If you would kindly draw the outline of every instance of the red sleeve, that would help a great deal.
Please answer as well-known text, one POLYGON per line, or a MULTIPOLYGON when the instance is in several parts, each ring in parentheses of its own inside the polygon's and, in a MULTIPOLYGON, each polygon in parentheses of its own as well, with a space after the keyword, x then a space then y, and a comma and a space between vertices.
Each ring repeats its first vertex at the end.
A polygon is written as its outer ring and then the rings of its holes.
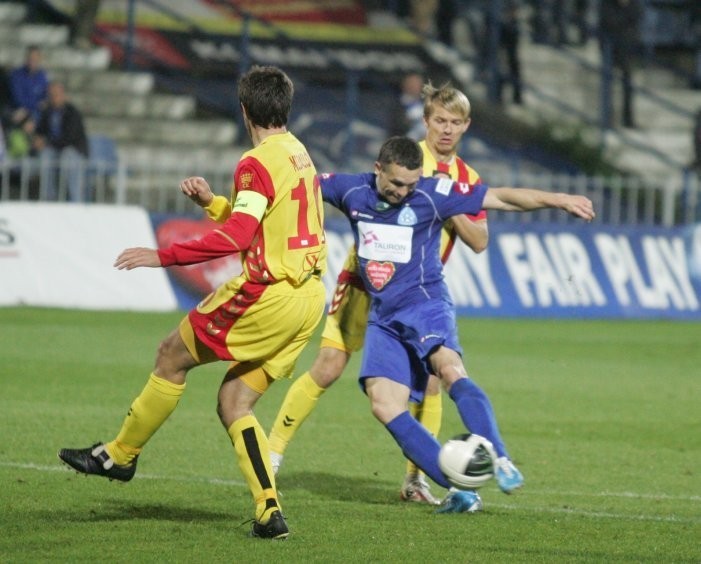
POLYGON ((234 174, 234 180, 237 191, 251 190, 259 193, 266 197, 270 203, 274 200, 275 192, 270 174, 260 161, 250 156, 248 156, 240 161, 234 174))
POLYGON ((259 222, 253 216, 235 211, 221 227, 199 239, 174 244, 167 248, 158 250, 158 254, 163 267, 175 265, 187 265, 199 263, 240 252, 248 248, 259 226, 259 222))
MULTIPOLYGON (((162 266, 196 264, 224 256, 240 252, 248 248, 258 229, 259 221, 249 214, 234 211, 221 228, 215 230, 200 239, 174 244, 169 247, 158 251, 162 266)), ((272 202, 274 195, 274 189, 270 175, 263 165, 256 159, 249 156, 240 161, 234 174, 234 181, 237 192, 251 190, 260 193, 272 202)))

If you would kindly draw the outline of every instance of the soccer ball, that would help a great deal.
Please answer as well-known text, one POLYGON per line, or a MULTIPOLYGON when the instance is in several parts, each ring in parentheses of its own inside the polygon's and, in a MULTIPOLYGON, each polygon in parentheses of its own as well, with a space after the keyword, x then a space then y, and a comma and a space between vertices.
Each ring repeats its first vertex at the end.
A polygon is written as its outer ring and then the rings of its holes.
POLYGON ((474 434, 467 433, 452 438, 443 445, 439 453, 439 466, 448 481, 455 487, 459 489, 476 489, 481 487, 493 477, 494 473, 493 465, 496 455, 492 443, 484 437, 474 434))

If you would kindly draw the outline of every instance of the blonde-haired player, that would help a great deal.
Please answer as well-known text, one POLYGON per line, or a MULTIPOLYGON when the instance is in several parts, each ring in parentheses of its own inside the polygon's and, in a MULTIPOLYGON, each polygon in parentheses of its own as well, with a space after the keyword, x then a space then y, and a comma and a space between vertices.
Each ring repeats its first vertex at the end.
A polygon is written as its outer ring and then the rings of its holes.
MULTIPOLYGON (((269 436, 273 467, 276 472, 280 466, 286 449, 294 434, 314 408, 319 397, 340 377, 352 354, 362 348, 367 322, 370 301, 357 272, 358 265, 355 250, 351 249, 339 277, 326 319, 320 350, 310 369, 295 380, 283 401, 269 436)), ((479 181, 479 174, 456 155, 459 143, 470 124, 471 107, 466 95, 448 84, 436 88, 429 82, 423 86, 425 138, 420 144, 423 154, 423 176, 443 176, 472 185, 479 181)), ((482 211, 478 215, 455 217, 444 225, 441 240, 441 259, 444 263, 449 257, 457 236, 474 251, 479 253, 487 247, 488 235, 486 212, 482 211)), ((424 401, 419 404, 412 404, 412 414, 435 436, 439 435, 442 413, 442 399, 440 381, 432 376, 429 380, 424 401)), ((409 460, 400 495, 403 500, 439 505, 440 501, 432 495, 424 474, 409 460)), ((482 505, 476 495, 477 502, 471 508, 476 511, 482 505)))

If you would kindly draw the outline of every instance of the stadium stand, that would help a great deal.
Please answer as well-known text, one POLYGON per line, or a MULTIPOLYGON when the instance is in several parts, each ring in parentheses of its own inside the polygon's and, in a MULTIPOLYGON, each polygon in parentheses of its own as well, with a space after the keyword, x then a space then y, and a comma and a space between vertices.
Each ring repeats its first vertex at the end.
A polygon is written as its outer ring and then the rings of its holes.
MULTIPOLYGON (((614 164, 626 177, 637 176, 643 169, 659 201, 664 190, 693 204, 699 181, 685 166, 692 161, 692 120, 699 101, 697 93, 671 70, 649 65, 636 74, 636 108, 647 119, 641 130, 600 129, 600 56, 596 40, 556 47, 534 42, 524 33, 521 51, 524 80, 524 105, 491 105, 467 41, 460 42, 463 21, 457 17, 454 26, 457 39, 452 48, 428 37, 419 37, 385 9, 365 10, 360 0, 342 16, 334 12, 335 3, 307 2, 299 12, 277 17, 272 3, 173 0, 163 13, 162 2, 137 2, 136 26, 130 31, 123 1, 103 0, 92 49, 76 51, 67 45, 66 19, 73 3, 68 0, 45 1, 61 15, 52 25, 27 23, 22 4, 0 2, 15 41, 40 37, 53 46, 45 64, 53 75, 65 81, 86 115, 89 133, 110 136, 116 144, 122 183, 138 197, 121 199, 155 208, 182 205, 161 194, 186 174, 207 174, 228 188, 231 168, 248 144, 237 123, 233 88, 238 67, 252 62, 281 64, 294 78, 302 103, 290 126, 305 140, 321 170, 355 170, 368 168, 385 134, 386 106, 396 99, 395 87, 405 70, 423 69, 436 83, 449 78, 465 91, 473 102, 475 120, 461 153, 494 184, 524 184, 553 185, 552 175, 573 175, 570 189, 598 180, 582 182, 580 164, 533 136, 520 133, 546 130, 552 141, 565 138, 590 147, 590 154, 614 164), (133 31, 132 44, 124 43, 133 31)), ((17 59, 18 46, 0 49, 3 65, 17 59)), ((677 221, 668 211, 665 222, 677 221)), ((393 3, 369 2, 374 7, 393 3)))

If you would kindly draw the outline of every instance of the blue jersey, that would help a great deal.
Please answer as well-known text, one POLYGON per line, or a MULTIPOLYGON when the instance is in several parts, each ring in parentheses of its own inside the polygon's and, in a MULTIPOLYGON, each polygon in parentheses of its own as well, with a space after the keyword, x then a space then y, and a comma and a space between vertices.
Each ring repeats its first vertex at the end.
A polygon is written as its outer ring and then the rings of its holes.
POLYGON ((440 345, 462 353, 458 340, 454 309, 444 280, 439 251, 442 224, 448 217, 465 213, 476 214, 480 211, 487 187, 480 183, 472 185, 457 183, 449 179, 421 178, 415 189, 401 204, 393 206, 378 197, 375 174, 321 175, 320 180, 324 200, 341 210, 351 221, 359 263, 359 272, 372 299, 359 378, 363 388, 365 378, 383 376, 410 388, 410 400, 418 402, 422 401, 430 369, 427 357, 440 345))
POLYGON ((444 179, 422 177, 411 194, 400 205, 390 205, 380 198, 376 186, 376 175, 369 173, 324 175, 320 176, 323 199, 343 212, 350 219, 360 266, 359 272, 373 303, 370 319, 387 317, 403 307, 435 298, 449 299, 447 287, 444 282, 439 250, 442 224, 451 216, 463 214, 476 214, 480 212, 487 186, 481 183, 471 185, 444 179))

